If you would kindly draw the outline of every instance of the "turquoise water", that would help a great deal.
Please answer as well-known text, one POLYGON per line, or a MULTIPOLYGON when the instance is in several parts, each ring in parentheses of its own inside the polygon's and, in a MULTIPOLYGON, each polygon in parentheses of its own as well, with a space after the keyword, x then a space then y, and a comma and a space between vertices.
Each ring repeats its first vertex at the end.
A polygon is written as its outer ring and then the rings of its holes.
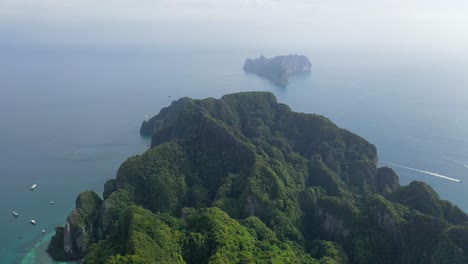
POLYGON ((46 235, 38 242, 32 247, 28 253, 24 255, 21 261, 21 264, 26 264, 47 263, 51 263, 62 264, 73 263, 71 262, 67 262, 55 261, 55 262, 47 255, 49 254, 44 254, 45 251, 50 240, 55 233, 56 232, 50 232, 50 233, 46 235))
POLYGON ((316 50, 219 50, 215 51, 191 50, 158 50, 106 49, 71 47, 25 47, 15 48, 1 47, 0 52, 0 125, 0 201, 0 250, 0 263, 51 263, 44 250, 55 226, 64 224, 67 215, 74 207, 74 201, 79 192, 92 188, 101 194, 105 180, 115 177, 116 168, 129 156, 145 152, 150 139, 139 137, 138 129, 146 115, 153 116, 175 99, 182 96, 189 96, 194 98, 219 97, 227 93, 255 90, 272 91, 280 101, 288 104, 296 111, 323 114, 339 125, 361 135, 378 147, 380 160, 394 164, 403 184, 413 180, 423 180, 432 185, 444 199, 448 199, 468 211, 468 186, 405 167, 438 174, 468 182, 468 122, 468 90, 468 59, 447 57, 434 54, 374 54, 350 51, 316 50), (265 80, 242 72, 243 59, 263 54, 267 56, 292 52, 306 54, 313 63, 312 74, 292 77, 288 88, 277 88, 265 80), (16 219, 10 214, 15 210, 21 215, 16 219), (39 185, 33 192, 28 189, 34 183, 39 185), (34 218, 38 223, 35 227, 28 222, 34 218))

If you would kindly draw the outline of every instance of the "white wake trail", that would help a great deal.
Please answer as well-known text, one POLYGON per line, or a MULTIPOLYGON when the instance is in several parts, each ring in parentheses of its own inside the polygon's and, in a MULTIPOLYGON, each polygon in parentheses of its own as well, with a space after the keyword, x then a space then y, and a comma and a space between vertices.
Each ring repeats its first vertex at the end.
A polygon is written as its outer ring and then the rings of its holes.
POLYGON ((464 163, 454 160, 456 163, 465 168, 468 169, 468 165, 464 163))
MULTIPOLYGON (((413 171, 423 174, 425 174, 440 178, 456 182, 461 183, 461 180, 454 178, 449 177, 444 175, 433 172, 422 170, 415 168, 410 167, 395 163, 386 161, 381 161, 381 162, 398 167, 413 171)), ((467 167, 468 169, 468 166, 467 167)))

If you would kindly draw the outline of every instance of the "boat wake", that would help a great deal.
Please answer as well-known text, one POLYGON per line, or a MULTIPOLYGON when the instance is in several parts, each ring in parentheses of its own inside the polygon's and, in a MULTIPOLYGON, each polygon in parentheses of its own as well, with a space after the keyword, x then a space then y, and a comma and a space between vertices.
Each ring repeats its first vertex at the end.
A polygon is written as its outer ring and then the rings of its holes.
POLYGON ((444 175, 433 172, 422 170, 415 168, 410 167, 395 163, 387 161, 382 161, 380 162, 384 163, 397 167, 413 171, 423 174, 424 174, 440 178, 456 182, 461 183, 461 180, 444 175))
POLYGON ((467 169, 468 169, 468 164, 467 164, 454 160, 454 162, 463 167, 467 169))
POLYGON ((464 168, 468 169, 468 164, 462 162, 452 156, 445 154, 444 153, 442 158, 447 161, 455 163, 460 166, 464 168))

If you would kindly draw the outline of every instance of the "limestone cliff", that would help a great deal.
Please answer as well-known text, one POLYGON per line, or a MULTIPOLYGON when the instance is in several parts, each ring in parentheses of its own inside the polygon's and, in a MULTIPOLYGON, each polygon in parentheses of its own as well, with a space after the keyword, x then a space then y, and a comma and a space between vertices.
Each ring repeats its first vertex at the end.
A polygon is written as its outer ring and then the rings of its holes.
POLYGON ((219 99, 210 98, 199 100, 184 98, 178 100, 141 125, 141 135, 152 136, 151 148, 141 155, 130 157, 119 167, 116 177, 105 184, 103 202, 94 192, 84 192, 78 197, 75 210, 70 214, 64 227, 58 227, 48 249, 54 259, 67 260, 84 259, 86 264, 103 263, 355 263, 411 264, 440 263, 468 263, 468 216, 455 205, 441 199, 429 185, 421 182, 414 182, 407 186, 400 186, 397 175, 389 168, 377 168, 377 151, 374 145, 347 130, 339 128, 324 116, 294 112, 287 106, 278 102, 273 94, 264 92, 250 92, 226 95, 219 99))

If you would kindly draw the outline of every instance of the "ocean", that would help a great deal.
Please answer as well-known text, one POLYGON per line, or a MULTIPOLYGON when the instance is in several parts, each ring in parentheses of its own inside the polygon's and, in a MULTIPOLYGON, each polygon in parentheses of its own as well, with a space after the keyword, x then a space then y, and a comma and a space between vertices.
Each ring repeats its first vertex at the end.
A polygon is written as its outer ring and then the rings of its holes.
POLYGON ((150 140, 139 135, 140 123, 180 97, 187 96, 194 98, 220 97, 224 94, 243 91, 270 91, 295 111, 322 114, 340 126, 360 135, 377 146, 381 166, 390 166, 399 174, 402 185, 414 180, 425 181, 434 187, 441 197, 468 211, 468 77, 468 59, 440 54, 330 50, 232 49, 205 50, 117 47, 23 46, 17 47, 0 47, 0 186, 0 263, 53 263, 44 251, 56 225, 64 225, 68 214, 74 207, 75 198, 83 190, 93 190, 102 194, 104 181, 115 177, 116 169, 127 157, 143 153, 147 149, 150 140), (289 53, 307 54, 313 64, 311 73, 290 78, 290 84, 284 88, 277 87, 266 80, 242 71, 243 62, 247 57, 270 56, 289 53), (19 212, 19 217, 13 218, 12 211, 19 212), (31 184, 37 184, 37 189, 30 191, 31 184), (28 222, 33 219, 37 221, 37 226, 28 222))

